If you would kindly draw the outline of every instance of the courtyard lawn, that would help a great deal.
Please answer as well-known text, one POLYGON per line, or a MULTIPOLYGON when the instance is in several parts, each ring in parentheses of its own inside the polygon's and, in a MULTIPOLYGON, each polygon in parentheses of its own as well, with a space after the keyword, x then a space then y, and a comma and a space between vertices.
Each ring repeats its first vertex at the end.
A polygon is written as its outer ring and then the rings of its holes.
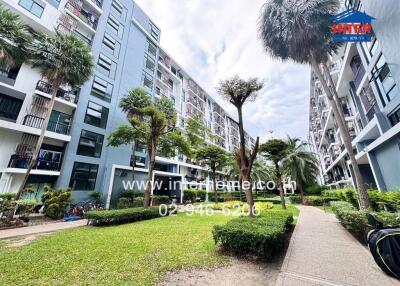
MULTIPOLYGON (((124 225, 108 227, 85 227, 61 232, 38 238, 30 244, 15 248, 7 247, 4 243, 0 243, 0 285, 154 285, 165 272, 182 268, 211 267, 228 262, 228 257, 216 253, 216 247, 212 238, 212 226, 216 224, 223 224, 232 218, 217 214, 212 216, 200 215, 187 216, 183 212, 176 216, 160 218, 124 225)), ((297 209, 290 207, 289 211, 297 215, 297 209)))

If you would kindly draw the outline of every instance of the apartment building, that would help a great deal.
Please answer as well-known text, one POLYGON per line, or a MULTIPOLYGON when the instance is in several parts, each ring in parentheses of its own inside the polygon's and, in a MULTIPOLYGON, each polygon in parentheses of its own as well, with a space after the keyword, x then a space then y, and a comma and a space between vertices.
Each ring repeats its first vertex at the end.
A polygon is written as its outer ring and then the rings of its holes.
MULTIPOLYGON (((368 187, 384 190, 400 190, 400 123, 400 88, 400 52, 398 48, 400 43, 399 35, 400 21, 400 2, 393 0, 386 1, 360 0, 346 0, 345 4, 347 8, 352 8, 367 13, 375 18, 372 25, 374 35, 371 42, 355 43, 347 43, 334 55, 330 57, 330 72, 334 80, 340 100, 339 104, 343 111, 352 139, 352 143, 361 172, 368 187)), ((320 82, 311 70, 310 95, 310 115, 309 138, 313 151, 317 153, 321 162, 320 175, 321 182, 333 188, 340 188, 345 186, 354 185, 352 170, 336 121, 320 82)))
MULTIPOLYGON (((57 187, 72 187, 74 200, 85 200, 91 191, 101 191, 103 200, 110 206, 115 204, 124 185, 131 177, 132 163, 135 155, 135 181, 147 178, 147 162, 146 147, 138 145, 133 155, 130 146, 112 147, 107 146, 107 136, 121 124, 128 123, 125 115, 118 106, 121 97, 129 90, 135 87, 143 87, 155 101, 158 97, 167 97, 174 102, 178 116, 177 127, 184 130, 186 119, 199 113, 217 138, 212 142, 231 152, 239 145, 238 125, 214 99, 204 91, 160 45, 161 31, 147 15, 131 0, 0 0, 0 3, 19 15, 34 30, 52 34, 56 30, 66 33, 73 33, 81 39, 91 48, 95 64, 93 76, 81 87, 66 86, 59 89, 53 110, 49 111, 47 107, 52 89, 38 72, 25 63, 18 67, 0 70, 0 193, 18 191, 46 113, 51 111, 51 118, 37 162, 28 180, 28 184, 36 190, 32 198, 40 199, 45 183, 57 187)), ((156 170, 153 176, 154 181, 179 181, 184 187, 169 187, 159 192, 181 199, 181 190, 187 186, 196 185, 208 189, 209 184, 204 167, 180 154, 175 158, 156 158, 156 170)), ((254 139, 246 134, 248 148, 254 145, 254 139)))

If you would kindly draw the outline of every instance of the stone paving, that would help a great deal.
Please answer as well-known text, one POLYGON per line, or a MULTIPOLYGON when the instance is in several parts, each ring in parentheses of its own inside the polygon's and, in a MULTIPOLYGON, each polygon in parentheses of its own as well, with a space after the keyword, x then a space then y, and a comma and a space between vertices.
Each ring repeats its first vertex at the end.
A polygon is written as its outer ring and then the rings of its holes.
POLYGON ((369 286, 400 286, 400 281, 391 278, 381 271, 374 261, 368 249, 361 244, 345 229, 340 224, 333 214, 325 212, 315 207, 299 206, 300 210, 300 215, 289 245, 281 270, 275 285, 280 286, 326 285, 333 286, 346 285, 369 286))

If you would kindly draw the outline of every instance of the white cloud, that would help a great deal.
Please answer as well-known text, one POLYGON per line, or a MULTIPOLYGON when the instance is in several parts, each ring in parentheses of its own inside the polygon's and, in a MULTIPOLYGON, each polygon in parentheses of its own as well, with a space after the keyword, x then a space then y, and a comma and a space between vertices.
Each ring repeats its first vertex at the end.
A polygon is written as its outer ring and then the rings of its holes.
MULTIPOLYGON (((223 101, 216 92, 215 88, 219 81, 235 74, 246 78, 255 76, 265 80, 265 86, 255 102, 247 104, 244 110, 245 128, 254 136, 259 136, 265 139, 269 130, 274 130, 274 136, 283 137, 287 134, 307 139, 308 117, 309 67, 290 63, 284 63, 270 58, 264 51, 257 34, 257 23, 263 0, 192 0, 188 1, 176 0, 136 0, 139 6, 148 14, 161 30, 161 44, 174 59, 210 94, 217 100, 222 103, 223 101)), ((235 115, 235 109, 224 101, 224 105, 230 114, 235 115)))

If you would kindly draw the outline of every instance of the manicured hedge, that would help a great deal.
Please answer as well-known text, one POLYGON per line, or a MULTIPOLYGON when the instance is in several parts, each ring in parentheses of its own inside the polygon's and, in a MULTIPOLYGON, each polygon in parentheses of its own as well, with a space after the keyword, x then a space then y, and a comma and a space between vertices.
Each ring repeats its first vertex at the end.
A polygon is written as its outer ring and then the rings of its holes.
POLYGON ((293 216, 287 212, 281 211, 264 211, 260 216, 255 218, 245 217, 236 218, 223 225, 216 225, 213 229, 213 235, 215 243, 220 243, 223 247, 227 249, 232 253, 237 255, 251 253, 265 259, 269 259, 275 254, 283 248, 286 233, 290 225, 293 221, 293 216))
POLYGON ((202 190, 192 189, 186 189, 188 190, 184 190, 184 199, 183 197, 184 202, 188 201, 195 202, 198 200, 203 201, 205 201, 206 197, 206 191, 202 190))
POLYGON ((302 203, 302 199, 300 195, 293 195, 289 197, 289 201, 293 204, 300 204, 302 203))
POLYGON ((380 212, 370 212, 365 210, 361 211, 357 210, 352 204, 342 201, 337 202, 332 202, 331 205, 333 211, 338 219, 345 228, 361 241, 365 243, 365 238, 367 233, 372 229, 368 224, 367 215, 369 213, 373 214, 375 218, 382 222, 385 225, 400 226, 400 213, 380 212))
POLYGON ((136 208, 130 208, 113 210, 99 211, 91 211, 85 214, 89 224, 96 226, 115 225, 128 223, 160 217, 159 211, 159 207, 149 207, 147 208, 140 207, 136 208))

